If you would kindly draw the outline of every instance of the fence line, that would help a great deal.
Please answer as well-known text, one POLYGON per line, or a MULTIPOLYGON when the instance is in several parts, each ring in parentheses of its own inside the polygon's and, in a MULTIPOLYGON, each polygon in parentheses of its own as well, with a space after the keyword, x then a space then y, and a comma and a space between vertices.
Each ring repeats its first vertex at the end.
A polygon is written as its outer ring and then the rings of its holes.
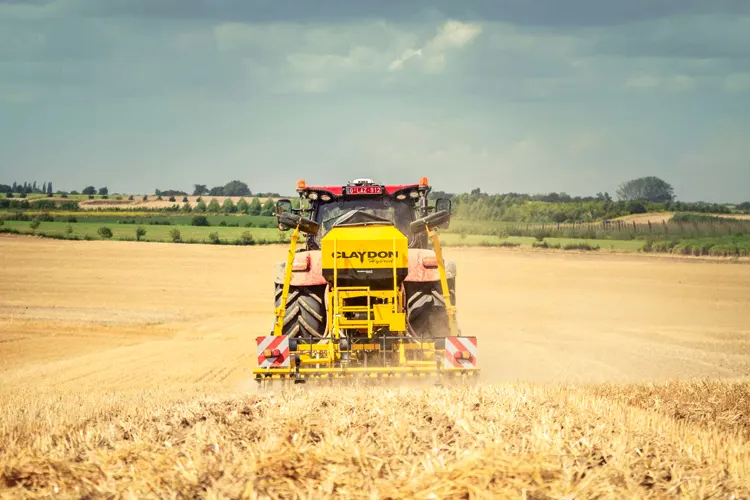
POLYGON ((613 221, 570 223, 542 223, 538 224, 526 223, 521 224, 513 223, 506 223, 494 229, 493 233, 504 233, 510 236, 583 238, 598 239, 645 239, 651 237, 658 239, 668 237, 706 237, 735 236, 750 235, 750 221, 729 220, 723 221, 669 221, 638 223, 634 221, 613 221))

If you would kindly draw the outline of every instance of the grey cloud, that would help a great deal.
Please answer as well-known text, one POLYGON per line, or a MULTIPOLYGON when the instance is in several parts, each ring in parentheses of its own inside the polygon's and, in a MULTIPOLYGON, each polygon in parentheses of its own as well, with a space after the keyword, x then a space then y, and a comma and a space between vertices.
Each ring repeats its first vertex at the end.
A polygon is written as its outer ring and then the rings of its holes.
POLYGON ((629 57, 676 58, 685 59, 750 58, 750 16, 719 16, 697 15, 688 16, 625 27, 620 31, 598 33, 597 39, 592 48, 592 52, 608 55, 620 55, 629 57))
POLYGON ((661 18, 688 13, 742 14, 750 12, 750 3, 740 0, 638 0, 621 1, 613 0, 466 0, 459 2, 452 0, 415 0, 408 2, 401 0, 383 0, 366 3, 343 0, 323 0, 315 2, 307 0, 111 0, 104 2, 98 0, 58 0, 42 4, 49 10, 64 15, 74 15, 116 17, 151 17, 181 19, 191 18, 253 22, 298 21, 312 21, 327 22, 360 19, 386 19, 394 21, 407 21, 424 20, 426 16, 443 16, 471 20, 500 21, 523 25, 556 26, 608 26, 661 18))
POLYGON ((113 26, 97 22, 88 22, 72 19, 25 21, 8 21, 0 18, 0 61, 74 61, 104 59, 121 46, 122 40, 111 32, 113 26))
POLYGON ((5 5, 25 5, 38 6, 42 6, 54 3, 57 0, 0 0, 0 6, 5 5))

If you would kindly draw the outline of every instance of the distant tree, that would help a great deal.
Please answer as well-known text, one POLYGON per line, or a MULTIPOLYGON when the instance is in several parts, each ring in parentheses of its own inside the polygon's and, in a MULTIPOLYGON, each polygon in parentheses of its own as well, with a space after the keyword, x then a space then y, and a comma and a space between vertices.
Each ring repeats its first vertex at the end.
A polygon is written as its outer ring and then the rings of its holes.
POLYGON ((99 195, 107 195, 109 194, 108 189, 106 186, 101 188, 100 188, 98 192, 99 195))
POLYGON ((34 232, 40 225, 41 223, 37 218, 30 223, 30 227, 34 232))
POLYGON ((33 183, 33 186, 31 188, 31 192, 34 193, 38 192, 37 184, 35 180, 33 183))
POLYGON ((222 196, 223 194, 223 186, 218 186, 211 188, 209 191, 209 196, 222 196))
POLYGON ((197 203, 194 209, 194 211, 204 213, 207 211, 207 206, 205 202, 201 199, 197 203))
POLYGON ((627 209, 629 214, 639 214, 646 213, 647 209, 644 204, 640 201, 636 200, 630 200, 627 204, 627 209))
POLYGON ((746 211, 750 210, 750 201, 746 202, 745 202, 738 204, 736 208, 737 208, 740 210, 746 211))
POLYGON ((52 195, 54 192, 52 186, 52 182, 48 182, 47 185, 47 193, 48 195, 52 195))
POLYGON ((222 212, 228 214, 236 212, 236 208, 234 204, 230 198, 226 198, 223 203, 222 206, 222 212))
POLYGON ((223 196, 251 196, 251 192, 247 184, 238 180, 234 180, 227 183, 223 188, 223 196))
POLYGON ((648 176, 629 181, 622 184, 617 190, 617 195, 620 200, 625 201, 632 201, 636 200, 660 203, 671 201, 674 199, 674 190, 672 186, 660 178, 652 176, 648 176))
POLYGON ((249 205, 245 199, 241 198, 238 202, 236 206, 237 210, 237 212, 245 214, 249 214, 249 205))
POLYGON ((111 239, 113 235, 112 231, 109 227, 103 226, 102 226, 97 231, 100 236, 105 239, 111 239))
POLYGON ((147 234, 147 230, 146 229, 142 227, 138 227, 136 230, 136 240, 139 241, 147 234))
POLYGON ((23 191, 19 194, 20 199, 21 198, 26 198, 26 194, 25 190, 23 191))
POLYGON ((190 213, 192 210, 190 203, 185 202, 187 203, 184 203, 181 209, 183 213, 190 213))
POLYGON ((81 194, 86 195, 92 195, 96 194, 96 188, 93 186, 87 186, 82 190, 81 194))
POLYGON ((42 188, 42 192, 46 194, 47 192, 47 187, 46 180, 43 184, 42 188))
POLYGON ((428 195, 428 199, 433 200, 437 199, 438 198, 450 198, 454 195, 445 192, 443 191, 431 191, 428 195))
POLYGON ((215 198, 211 200, 212 201, 208 204, 207 211, 210 213, 218 213, 222 210, 216 198, 215 198))
POLYGON ((156 195, 171 197, 186 196, 188 194, 184 191, 172 189, 164 190, 158 190, 158 188, 155 192, 156 195))
POLYGON ((193 196, 201 196, 209 193, 209 191, 206 185, 194 184, 194 187, 193 196))
POLYGON ((275 205, 272 199, 268 198, 270 199, 267 199, 262 208, 261 215, 266 216, 272 216, 274 213, 275 209, 275 205))
POLYGON ((182 200, 183 203, 188 203, 189 201, 188 197, 186 196, 184 196, 182 200))
POLYGON ((182 241, 181 239, 181 235, 180 231, 176 228, 174 228, 169 231, 169 234, 171 238, 174 243, 178 243, 182 241))
POLYGON ((208 219, 204 216, 202 215, 198 215, 200 216, 195 216, 192 218, 191 225, 194 226, 201 226, 205 227, 210 226, 208 219))
POLYGON ((0 184, 0 193, 12 193, 12 190, 11 186, 8 185, 0 184))
POLYGON ((258 197, 252 199, 252 201, 249 207, 249 214, 252 215, 257 216, 261 214, 262 210, 262 206, 258 197))

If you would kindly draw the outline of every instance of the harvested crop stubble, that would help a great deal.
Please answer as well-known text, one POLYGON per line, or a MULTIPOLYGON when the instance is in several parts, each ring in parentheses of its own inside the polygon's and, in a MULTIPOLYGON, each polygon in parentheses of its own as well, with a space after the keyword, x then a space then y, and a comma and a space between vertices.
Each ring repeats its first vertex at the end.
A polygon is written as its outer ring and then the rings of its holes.
MULTIPOLYGON (((7 493, 42 496, 57 492, 65 496, 153 495, 309 498, 333 497, 370 498, 505 496, 593 498, 609 495, 644 498, 671 496, 686 498, 750 495, 745 479, 750 471, 750 449, 746 435, 736 432, 750 417, 675 420, 669 406, 635 404, 670 393, 673 404, 703 405, 697 416, 714 404, 710 398, 681 400, 709 393, 682 382, 669 390, 656 386, 605 386, 521 385, 479 386, 475 388, 366 388, 302 388, 265 395, 201 395, 196 392, 143 392, 65 397, 6 397, 14 411, 0 422, 0 477, 7 493)), ((710 389, 747 400, 750 383, 715 383, 710 389)), ((739 408, 728 401, 716 411, 731 414, 739 408)))

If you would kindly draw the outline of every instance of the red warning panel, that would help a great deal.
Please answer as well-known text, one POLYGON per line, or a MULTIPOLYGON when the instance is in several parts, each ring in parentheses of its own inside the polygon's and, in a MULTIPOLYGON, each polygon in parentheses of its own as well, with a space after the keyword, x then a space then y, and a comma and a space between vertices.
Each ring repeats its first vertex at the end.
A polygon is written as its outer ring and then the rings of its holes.
POLYGON ((289 344, 289 337, 284 334, 279 336, 263 336, 255 338, 257 342, 258 368, 269 368, 290 367, 289 344))
POLYGON ((445 345, 444 368, 448 369, 463 368, 477 368, 477 341, 476 337, 445 337, 445 345))

